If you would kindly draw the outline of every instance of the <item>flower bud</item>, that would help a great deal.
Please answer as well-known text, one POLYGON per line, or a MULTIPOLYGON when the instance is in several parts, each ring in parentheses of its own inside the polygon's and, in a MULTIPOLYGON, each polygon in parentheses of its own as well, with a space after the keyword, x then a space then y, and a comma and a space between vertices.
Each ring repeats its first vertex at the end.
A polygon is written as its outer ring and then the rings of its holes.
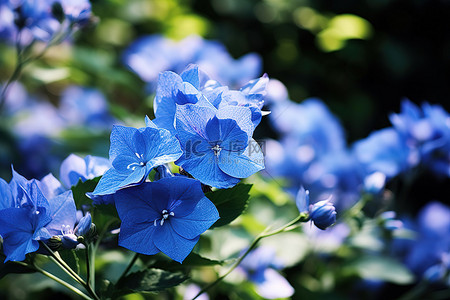
POLYGON ((156 173, 155 174, 154 181, 159 180, 163 178, 169 177, 173 177, 174 176, 170 170, 164 165, 160 165, 155 168, 156 173))
POLYGON ((86 214, 80 221, 76 227, 74 231, 74 233, 78 236, 82 236, 86 234, 90 230, 92 222, 91 214, 88 212, 86 214))
POLYGON ((325 201, 320 201, 314 204, 311 208, 310 218, 314 222, 315 226, 323 230, 332 225, 336 222, 336 213, 334 205, 327 200, 323 200, 325 201))

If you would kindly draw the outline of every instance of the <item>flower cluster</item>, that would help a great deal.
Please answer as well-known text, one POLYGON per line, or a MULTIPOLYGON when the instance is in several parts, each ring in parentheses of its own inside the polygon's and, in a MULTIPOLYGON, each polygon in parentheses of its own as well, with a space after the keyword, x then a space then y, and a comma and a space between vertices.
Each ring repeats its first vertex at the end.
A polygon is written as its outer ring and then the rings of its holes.
POLYGON ((13 178, 9 184, 0 178, 0 235, 3 239, 3 251, 6 256, 6 261, 22 261, 28 253, 36 252, 40 246, 39 241, 47 242, 52 238, 57 240, 66 248, 75 248, 79 242, 78 237, 87 233, 91 226, 91 217, 89 213, 77 221, 77 213, 72 191, 66 191, 55 177, 49 174, 40 181, 26 179, 13 170, 13 178))
POLYGON ((346 148, 343 130, 338 121, 319 99, 308 99, 299 104, 287 99, 287 93, 282 83, 270 80, 268 93, 269 106, 272 112, 270 118, 273 126, 281 135, 281 142, 271 140, 266 143, 267 154, 266 159, 267 166, 266 171, 271 175, 289 178, 294 192, 301 184, 310 190, 316 199, 323 199, 333 195, 339 208, 347 208, 358 201, 362 190, 371 193, 379 193, 390 179, 416 167, 429 170, 438 177, 450 177, 450 137, 449 114, 439 105, 422 104, 422 109, 407 100, 403 101, 401 114, 391 114, 390 119, 393 126, 373 132, 366 138, 358 141, 346 148))
POLYGON ((267 76, 251 81, 239 91, 230 90, 211 79, 195 65, 191 65, 180 75, 169 71, 160 74, 155 101, 155 120, 146 119, 146 127, 138 129, 124 126, 114 126, 111 135, 111 144, 109 154, 111 166, 105 173, 90 196, 96 204, 114 202, 122 222, 119 238, 119 245, 139 253, 154 254, 162 251, 174 260, 182 262, 197 242, 201 234, 219 219, 217 208, 203 195, 201 184, 219 188, 229 188, 237 184, 241 178, 245 178, 264 168, 263 153, 256 141, 252 139, 253 132, 263 116, 261 110, 267 76), (172 162, 180 166, 185 174, 192 176, 196 180, 181 176, 174 176, 164 165, 172 162), (152 169, 156 170, 155 182, 148 182, 147 179, 152 169))

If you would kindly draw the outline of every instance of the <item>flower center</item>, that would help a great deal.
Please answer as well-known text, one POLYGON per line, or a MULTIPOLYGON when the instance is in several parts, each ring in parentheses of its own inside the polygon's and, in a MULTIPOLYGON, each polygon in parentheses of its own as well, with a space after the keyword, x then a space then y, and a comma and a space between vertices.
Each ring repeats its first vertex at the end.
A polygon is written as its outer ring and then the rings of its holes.
POLYGON ((222 149, 217 143, 215 146, 210 149, 214 151, 214 155, 217 156, 219 156, 220 152, 222 149))
POLYGON ((139 160, 141 160, 140 162, 136 162, 130 163, 127 167, 127 169, 131 169, 133 172, 136 168, 137 167, 142 167, 146 165, 146 162, 144 162, 143 154, 141 154, 135 153, 135 154, 139 160))
POLYGON ((159 219, 155 219, 154 222, 154 226, 157 226, 157 221, 160 220, 160 226, 163 226, 165 219, 166 221, 169 217, 170 216, 174 216, 174 212, 170 212, 164 209, 161 213, 162 217, 159 219))
POLYGON ((64 223, 61 227, 61 234, 64 235, 73 234, 73 233, 72 229, 70 225, 64 225, 64 223))

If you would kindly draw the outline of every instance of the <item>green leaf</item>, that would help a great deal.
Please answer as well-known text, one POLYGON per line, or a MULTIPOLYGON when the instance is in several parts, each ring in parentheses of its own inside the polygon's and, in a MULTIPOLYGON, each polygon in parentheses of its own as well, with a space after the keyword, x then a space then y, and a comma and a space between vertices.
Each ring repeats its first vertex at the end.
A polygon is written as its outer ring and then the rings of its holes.
POLYGON ((158 254, 150 256, 141 255, 140 258, 145 264, 148 267, 167 270, 174 271, 178 271, 193 268, 191 267, 222 265, 223 261, 209 259, 201 256, 195 252, 191 252, 185 259, 182 264, 174 261, 166 256, 162 254, 158 254))
POLYGON ((411 284, 414 280, 414 275, 402 264, 392 258, 380 256, 365 256, 358 258, 344 269, 344 273, 356 274, 365 279, 380 280, 398 284, 411 284))
POLYGON ((74 249, 67 249, 59 251, 59 253, 62 259, 68 264, 70 268, 76 272, 78 275, 80 271, 79 260, 79 259, 74 249))
POLYGON ((86 196, 86 193, 93 191, 100 180, 101 176, 100 176, 93 179, 87 180, 83 183, 80 179, 76 185, 71 188, 72 190, 77 209, 82 209, 83 205, 93 206, 91 212, 93 222, 97 227, 97 231, 101 232, 107 224, 110 224, 110 221, 115 219, 119 220, 117 212, 114 205, 98 205, 94 206, 91 199, 86 196))
POLYGON ((173 273, 159 269, 150 268, 145 270, 129 274, 123 278, 117 283, 115 287, 116 289, 114 295, 115 297, 132 293, 141 292, 150 292, 159 291, 178 285, 189 278, 187 275, 180 272, 173 273))
POLYGON ((220 219, 210 228, 223 226, 228 224, 242 214, 247 207, 249 198, 250 197, 249 192, 252 186, 251 184, 239 184, 234 187, 229 189, 223 189, 214 191, 206 194, 206 195, 215 205, 219 212, 220 219))

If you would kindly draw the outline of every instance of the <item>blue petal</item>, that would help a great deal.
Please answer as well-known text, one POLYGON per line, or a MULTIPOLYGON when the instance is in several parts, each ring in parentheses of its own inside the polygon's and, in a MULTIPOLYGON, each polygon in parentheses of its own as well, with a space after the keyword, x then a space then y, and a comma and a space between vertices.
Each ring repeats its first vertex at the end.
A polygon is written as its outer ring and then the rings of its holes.
POLYGON ((304 189, 304 188, 305 187, 301 186, 297 194, 296 199, 296 204, 298 209, 300 213, 308 213, 309 211, 309 191, 304 189))
POLYGON ((0 210, 2 209, 14 207, 15 205, 14 198, 13 200, 11 189, 8 183, 2 179, 0 177, 0 210))
POLYGON ((217 158, 212 151, 208 152, 205 152, 204 155, 194 155, 189 159, 185 159, 184 160, 182 156, 175 164, 179 165, 195 178, 204 184, 212 186, 218 188, 227 188, 232 187, 237 184, 240 180, 224 173, 219 167, 217 163, 217 158))
POLYGON ((175 211, 175 215, 169 219, 169 221, 176 232, 181 236, 187 239, 192 239, 196 237, 204 232, 212 226, 219 218, 219 214, 214 204, 207 198, 203 197, 197 204, 194 209, 189 215, 185 216, 179 216, 175 211))
POLYGON ((192 134, 196 134, 206 139, 206 134, 205 129, 207 122, 215 116, 216 111, 214 108, 199 106, 191 104, 177 106, 176 117, 176 128, 178 133, 180 133, 180 130, 188 132, 192 134))
POLYGON ((188 82, 189 83, 198 90, 200 89, 199 70, 197 65, 189 65, 182 73, 180 76, 184 82, 188 82))
POLYGON ((152 121, 152 119, 151 121, 147 115, 145 117, 145 121, 146 127, 149 127, 157 129, 159 127, 155 125, 152 121))
POLYGON ((153 221, 161 217, 161 213, 153 207, 153 195, 148 193, 151 189, 150 183, 148 183, 143 185, 126 189, 117 192, 114 197, 117 211, 122 222, 119 237, 119 245, 136 252, 150 255, 158 253, 159 251, 155 246, 153 242, 153 235, 156 228, 153 221))
POLYGON ((88 155, 83 159, 85 160, 86 168, 86 179, 92 179, 96 177, 101 176, 110 168, 112 167, 111 162, 107 159, 103 157, 100 157, 88 155))
POLYGON ((186 239, 177 234, 173 229, 169 221, 160 226, 157 226, 153 236, 155 246, 161 251, 172 259, 181 263, 189 254, 198 241, 199 240, 199 236, 193 239, 186 239))
POLYGON ((249 143, 247 148, 242 153, 225 150, 225 149, 221 151, 218 157, 218 165, 220 169, 227 174, 233 177, 240 178, 245 178, 263 169, 264 169, 264 158, 262 150, 258 144, 255 140, 251 139, 249 143))
POLYGON ((164 129, 155 130, 155 129, 148 128, 142 132, 142 135, 146 144, 147 151, 144 155, 145 160, 147 161, 147 165, 151 166, 152 168, 156 166, 175 161, 182 155, 182 152, 179 141, 168 131, 164 129))
MULTIPOLYGON (((154 110, 156 119, 163 118, 168 121, 165 125, 171 125, 169 120, 173 120, 175 115, 176 110, 176 106, 173 94, 174 87, 178 84, 183 82, 180 76, 173 72, 168 71, 160 74, 158 81, 158 85, 154 102, 154 110)), ((168 130, 172 130, 173 128, 162 127, 168 130)))
MULTIPOLYGON (((161 212, 164 209, 174 213, 178 217, 183 217, 190 214, 195 208, 199 200, 204 197, 200 182, 197 180, 181 176, 177 176, 175 177, 167 177, 151 184, 152 189, 160 191, 160 198, 165 197, 166 201, 166 206, 159 206, 157 210, 161 212)), ((153 197, 155 203, 163 203, 162 199, 157 199, 153 197)))
POLYGON ((43 194, 47 199, 51 199, 64 192, 66 192, 64 188, 61 184, 52 174, 48 174, 43 178, 41 180, 37 182, 39 187, 43 194))
POLYGON ((183 82, 178 84, 177 84, 174 91, 175 100, 176 104, 181 105, 187 104, 190 103, 194 104, 198 102, 202 95, 193 85, 187 82, 183 82))
POLYGON ((119 189, 120 189, 122 183, 128 176, 128 174, 119 173, 118 171, 112 168, 106 172, 102 177, 93 192, 94 197, 95 196, 112 194, 115 192, 119 189))
POLYGON ((70 226, 71 229, 73 229, 76 221, 76 208, 75 203, 73 197, 72 191, 68 191, 64 193, 50 200, 49 199, 50 209, 50 215, 52 220, 49 224, 45 226, 51 235, 57 235, 61 234, 61 230, 63 225, 70 226))
POLYGON ((220 119, 232 119, 236 121, 240 129, 247 133, 249 139, 252 137, 254 128, 252 121, 252 113, 249 107, 233 106, 224 106, 217 111, 217 117, 220 119))
POLYGON ((135 142, 135 134, 139 132, 136 128, 115 125, 112 130, 110 138, 110 144, 111 144, 109 152, 109 157, 112 162, 119 155, 123 156, 123 155, 132 157, 136 157, 136 148, 134 144, 135 142))
POLYGON ((74 185, 76 185, 79 179, 86 175, 86 165, 85 160, 78 156, 71 153, 61 164, 60 171, 60 178, 64 186, 68 188, 74 185))
POLYGON ((79 236, 81 235, 82 236, 89 232, 90 229, 92 224, 92 218, 90 213, 88 212, 87 211, 86 215, 81 218, 79 222, 74 231, 75 234, 79 236))
POLYGON ((247 133, 240 129, 235 120, 229 119, 219 119, 215 117, 209 121, 206 126, 206 132, 210 143, 214 141, 219 143, 222 148, 231 151, 240 151, 245 149, 248 145, 248 138, 247 133))
POLYGON ((5 262, 10 261, 20 261, 24 260, 27 253, 35 252, 39 247, 38 241, 32 240, 35 229, 33 225, 38 217, 38 215, 34 214, 31 210, 23 208, 8 208, 6 209, 0 210, 0 235, 3 239, 3 251, 7 257, 6 258, 5 262))

